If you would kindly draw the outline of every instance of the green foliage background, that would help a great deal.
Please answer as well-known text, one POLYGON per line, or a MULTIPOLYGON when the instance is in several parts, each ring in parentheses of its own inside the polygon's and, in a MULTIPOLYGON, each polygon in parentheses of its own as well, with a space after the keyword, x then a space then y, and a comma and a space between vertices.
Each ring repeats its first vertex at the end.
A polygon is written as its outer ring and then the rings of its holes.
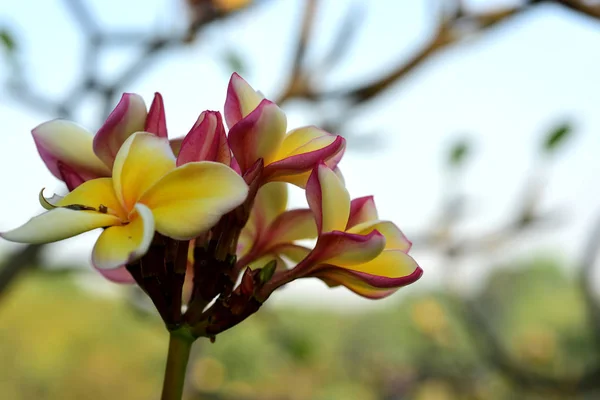
MULTIPOLYGON (((550 393, 528 392, 512 385, 488 365, 473 348, 473 341, 453 308, 451 298, 446 292, 416 292, 388 309, 341 314, 330 311, 309 311, 298 308, 266 308, 239 326, 219 336, 215 344, 198 341, 190 364, 187 399, 344 399, 363 400, 386 399, 512 399, 573 398, 550 393)), ((124 300, 91 293, 65 275, 36 272, 18 282, 0 304, 0 391, 3 399, 23 400, 28 399, 153 399, 160 390, 167 336, 158 319, 135 308, 124 300)), ((479 299, 503 343, 514 358, 533 371, 560 375, 581 373, 593 358, 593 345, 580 297, 574 284, 555 262, 539 259, 495 273, 479 299)))

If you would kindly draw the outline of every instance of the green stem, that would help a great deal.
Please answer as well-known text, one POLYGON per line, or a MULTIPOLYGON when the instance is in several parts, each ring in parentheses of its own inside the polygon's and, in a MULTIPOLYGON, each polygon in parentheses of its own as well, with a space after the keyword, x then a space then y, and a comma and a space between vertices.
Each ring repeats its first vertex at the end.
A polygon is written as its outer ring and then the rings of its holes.
POLYGON ((182 328, 170 332, 170 337, 167 361, 163 385, 161 400, 182 400, 183 389, 186 375, 186 370, 189 358, 190 352, 194 339, 186 328, 182 328))

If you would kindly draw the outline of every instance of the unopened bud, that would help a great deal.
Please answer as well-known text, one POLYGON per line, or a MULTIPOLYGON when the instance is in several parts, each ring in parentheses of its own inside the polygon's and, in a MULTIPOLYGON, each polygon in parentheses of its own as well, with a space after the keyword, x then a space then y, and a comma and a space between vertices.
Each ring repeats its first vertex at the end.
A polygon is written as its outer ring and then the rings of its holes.
POLYGON ((267 283, 273 276, 276 270, 277 264, 277 260, 272 260, 263 267, 260 271, 258 275, 258 279, 261 286, 267 283))

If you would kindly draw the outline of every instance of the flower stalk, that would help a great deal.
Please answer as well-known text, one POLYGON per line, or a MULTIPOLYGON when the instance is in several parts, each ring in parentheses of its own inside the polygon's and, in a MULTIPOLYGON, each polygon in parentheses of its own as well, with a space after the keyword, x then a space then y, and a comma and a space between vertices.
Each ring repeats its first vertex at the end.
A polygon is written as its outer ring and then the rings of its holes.
POLYGON ((186 371, 190 353, 191 347, 195 339, 190 333, 187 328, 181 328, 170 332, 170 336, 167 361, 165 372, 161 400, 181 400, 183 393, 186 371))

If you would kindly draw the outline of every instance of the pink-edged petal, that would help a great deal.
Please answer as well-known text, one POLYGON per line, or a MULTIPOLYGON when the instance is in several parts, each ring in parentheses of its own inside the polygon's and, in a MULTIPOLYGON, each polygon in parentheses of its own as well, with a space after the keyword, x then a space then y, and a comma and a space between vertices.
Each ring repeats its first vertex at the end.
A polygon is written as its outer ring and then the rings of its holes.
POLYGON ((375 205, 373 196, 364 196, 366 197, 357 198, 352 200, 350 210, 350 215, 346 229, 350 229, 356 225, 366 222, 378 220, 378 213, 375 205))
POLYGON ((126 210, 132 210, 142 195, 169 172, 175 168, 175 159, 167 139, 149 133, 139 132, 129 136, 116 156, 113 171, 114 191, 126 210))
POLYGON ((346 143, 344 137, 330 135, 316 138, 301 148, 297 149, 297 153, 271 163, 265 167, 264 174, 266 181, 283 181, 291 183, 302 188, 304 188, 312 170, 317 163, 324 162, 330 168, 336 168, 345 150, 346 143))
POLYGON ((76 172, 74 169, 60 161, 58 161, 57 164, 61 177, 61 179, 66 185, 69 191, 72 191, 80 185, 86 181, 86 179, 76 172))
POLYGON ((0 236, 7 240, 22 243, 38 244, 49 243, 69 238, 94 229, 121 224, 121 220, 115 216, 94 211, 83 211, 75 210, 59 207, 44 213, 31 219, 22 226, 10 231, 0 233, 0 236))
POLYGON ((317 229, 313 213, 308 209, 297 209, 287 211, 279 215, 275 221, 270 225, 267 231, 265 240, 269 247, 285 243, 291 243, 298 240, 317 238, 317 229))
POLYGON ((152 210, 156 224, 156 230, 166 236, 180 240, 188 240, 196 237, 214 226, 222 216, 244 202, 248 193, 248 187, 242 178, 230 168, 220 163, 204 161, 189 163, 176 168, 162 178, 140 198, 140 202, 146 205, 152 210))
POLYGON ((230 79, 227 91, 227 95, 224 109, 226 122, 229 129, 231 129, 234 125, 253 111, 259 104, 263 100, 263 96, 252 88, 247 82, 236 73, 233 73, 230 79))
POLYGON ((242 172, 246 172, 259 158, 267 159, 271 159, 277 151, 283 140, 285 134, 287 123, 286 117, 282 110, 275 104, 267 100, 263 100, 254 111, 230 128, 229 135, 229 144, 242 172))
POLYGON ((359 235, 336 231, 320 235, 317 243, 309 258, 311 265, 326 264, 345 267, 349 266, 358 265, 372 260, 382 252, 385 246, 385 238, 378 231, 373 231, 367 235, 359 235))
POLYGON ((379 260, 374 260, 373 263, 389 262, 388 275, 381 275, 331 266, 319 269, 310 275, 321 279, 331 287, 342 285, 365 298, 378 299, 388 296, 396 291, 400 288, 416 282, 423 274, 422 270, 411 257, 400 251, 390 254, 386 251, 384 256, 379 260))
POLYGON ((373 221, 368 221, 354 226, 347 231, 350 233, 354 233, 364 235, 368 234, 374 230, 376 230, 386 237, 386 244, 385 249, 402 251, 406 253, 410 250, 412 244, 398 227, 392 221, 383 221, 375 220, 373 221))
POLYGON ((63 179, 60 166, 68 167, 84 180, 105 176, 110 176, 110 170, 94 153, 92 148, 93 140, 93 135, 83 128, 72 122, 58 119, 41 124, 32 130, 32 134, 35 144, 42 159, 52 174, 59 179, 63 179))
POLYGON ((112 226, 104 230, 98 239, 94 247, 92 254, 92 259, 94 266, 98 269, 115 269, 138 259, 146 253, 152 242, 155 233, 154 226, 154 220, 151 209, 142 204, 136 204, 128 219, 129 223, 125 225, 112 226))
POLYGON ((131 284, 135 283, 135 279, 132 276, 127 270, 125 266, 122 266, 115 269, 96 269, 104 278, 112 282, 116 283, 127 284, 131 284))
POLYGON ((259 236, 264 235, 265 231, 271 223, 275 220, 277 216, 284 212, 287 206, 288 198, 288 190, 286 184, 278 182, 275 182, 266 184, 259 189, 256 195, 251 213, 242 233, 257 240, 259 236))
POLYGON ((203 111, 194 126, 182 141, 177 160, 177 167, 189 162, 206 161, 214 161, 229 165, 231 161, 231 153, 227 142, 227 138, 220 113, 216 111, 203 111))
POLYGON ((350 209, 350 197, 346 189, 343 184, 334 172, 326 164, 322 163, 315 167, 308 180, 306 188, 306 196, 310 208, 314 213, 318 231, 324 233, 334 231, 344 231, 348 220, 350 209))
POLYGON ((116 107, 111 113, 104 124, 98 131, 93 141, 93 149, 96 155, 111 169, 118 151, 129 136, 136 132, 144 130, 147 115, 146 106, 142 97, 136 94, 130 93, 125 93, 116 107))
POLYGON ((152 133, 160 137, 168 138, 168 135, 166 123, 166 119, 163 99, 160 93, 155 93, 153 101, 148 112, 147 117, 145 121, 144 131, 152 133))
POLYGON ((278 255, 289 261, 293 264, 292 267, 294 266, 307 257, 311 251, 311 249, 300 245, 292 244, 288 243, 279 245, 272 250, 273 253, 278 255))
POLYGON ((235 158, 235 157, 232 156, 230 165, 233 170, 240 175, 242 175, 242 172, 240 167, 239 164, 235 158))

